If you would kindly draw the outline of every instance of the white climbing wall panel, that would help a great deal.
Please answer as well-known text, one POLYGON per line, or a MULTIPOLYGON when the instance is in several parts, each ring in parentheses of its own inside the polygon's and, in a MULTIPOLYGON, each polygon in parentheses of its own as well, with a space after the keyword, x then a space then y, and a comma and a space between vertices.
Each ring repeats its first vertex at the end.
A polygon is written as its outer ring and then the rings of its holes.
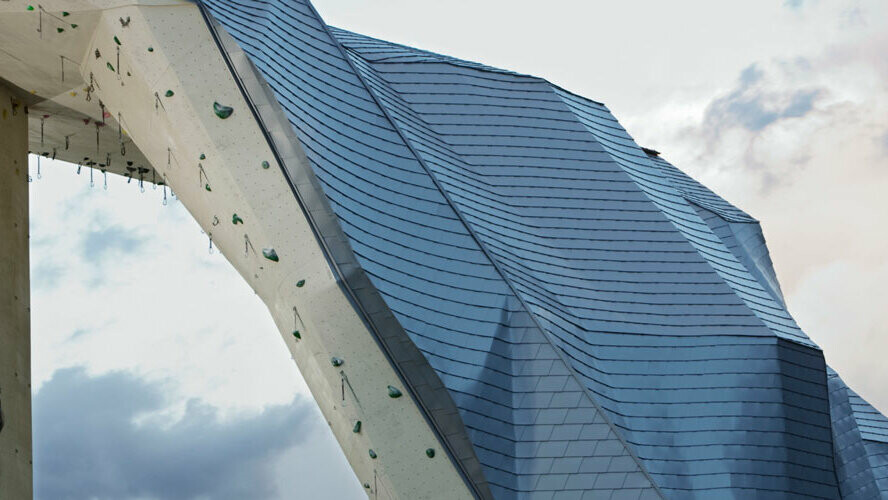
POLYGON ((36 112, 30 115, 31 150, 114 172, 167 183, 225 256, 265 302, 322 411, 370 498, 471 498, 471 494, 428 423, 335 278, 293 192, 195 4, 186 1, 60 0, 41 2, 39 9, 27 10, 28 2, 13 1, 0 5, 0 41, 11 39, 23 57, 6 60, 0 55, 1 68, 31 68, 27 77, 16 78, 0 68, 0 76, 11 81, 36 112), (234 111, 224 120, 214 110, 214 102, 234 111), (32 28, 41 15, 47 28, 38 33, 32 28), (389 385, 404 391, 401 397, 389 397, 389 385), (75 30, 76 36, 67 41, 61 36, 75 30), (64 82, 59 70, 67 64, 64 82), (429 449, 439 451, 432 457, 426 456, 429 449))

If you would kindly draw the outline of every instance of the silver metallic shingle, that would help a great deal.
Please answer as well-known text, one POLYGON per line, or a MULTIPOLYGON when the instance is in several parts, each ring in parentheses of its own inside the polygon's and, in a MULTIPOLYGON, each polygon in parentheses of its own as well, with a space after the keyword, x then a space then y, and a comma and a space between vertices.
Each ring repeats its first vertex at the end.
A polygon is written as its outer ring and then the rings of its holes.
MULTIPOLYGON (((326 26, 306 0, 203 0, 204 4, 251 58, 295 132, 314 171, 317 185, 304 196, 324 196, 341 232, 340 261, 373 285, 355 291, 357 305, 373 302, 374 314, 390 315, 379 335, 410 341, 444 385, 463 425, 460 431, 470 443, 485 483, 495 498, 837 498, 849 491, 887 491, 883 417, 827 378, 823 355, 787 312, 758 222, 657 156, 638 147, 604 105, 572 94, 541 79, 384 42, 326 26)), ((428 415, 438 426, 446 426, 444 416, 428 415)))

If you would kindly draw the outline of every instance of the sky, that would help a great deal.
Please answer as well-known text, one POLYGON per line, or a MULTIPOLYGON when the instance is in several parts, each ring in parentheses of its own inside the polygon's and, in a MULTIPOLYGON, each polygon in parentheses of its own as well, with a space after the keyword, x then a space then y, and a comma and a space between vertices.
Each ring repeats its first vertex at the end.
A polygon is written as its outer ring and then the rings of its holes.
MULTIPOLYGON (((329 24, 384 39, 542 77, 569 90, 605 103, 639 144, 660 151, 664 157, 761 221, 790 312, 848 384, 878 408, 888 411, 888 306, 888 80, 888 3, 880 0, 710 2, 548 0, 544 3, 514 0, 315 0, 315 6, 329 24)), ((37 499, 202 499, 365 498, 263 304, 221 255, 209 251, 207 238, 178 201, 147 185, 144 193, 121 177, 109 176, 107 191, 99 174, 90 188, 89 173, 67 164, 42 160, 40 179, 31 158, 31 235, 35 485, 37 499)))

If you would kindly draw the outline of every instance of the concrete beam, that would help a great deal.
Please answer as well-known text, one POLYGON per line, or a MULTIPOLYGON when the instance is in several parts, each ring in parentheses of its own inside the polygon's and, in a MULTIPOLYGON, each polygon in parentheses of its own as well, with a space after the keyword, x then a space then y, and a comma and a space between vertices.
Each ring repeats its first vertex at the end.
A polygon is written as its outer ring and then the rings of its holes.
POLYGON ((0 87, 0 416, 2 420, 0 431, 0 498, 21 500, 32 499, 31 395, 30 372, 30 317, 28 195, 28 121, 23 106, 12 107, 16 99, 9 89, 0 87))

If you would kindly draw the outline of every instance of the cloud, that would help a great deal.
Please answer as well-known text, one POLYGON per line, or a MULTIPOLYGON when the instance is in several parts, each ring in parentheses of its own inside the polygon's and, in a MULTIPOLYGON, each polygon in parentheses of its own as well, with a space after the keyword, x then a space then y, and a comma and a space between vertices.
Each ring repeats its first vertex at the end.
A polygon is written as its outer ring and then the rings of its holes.
POLYGON ((155 416, 168 404, 167 386, 157 383, 150 383, 124 372, 114 372, 91 378, 82 367, 58 370, 33 398, 35 497, 39 499, 101 500, 152 499, 257 499, 276 498, 275 461, 296 445, 305 446, 306 437, 317 433, 310 405, 298 399, 287 405, 272 406, 256 416, 222 420, 215 408, 195 400, 187 402, 182 418, 170 425, 155 416))
POLYGON ((815 101, 822 91, 815 89, 793 89, 767 90, 764 71, 755 63, 742 70, 738 79, 738 86, 723 96, 716 99, 707 107, 704 117, 704 124, 710 135, 719 136, 727 129, 738 126, 752 132, 758 132, 781 119, 805 117, 814 107, 815 101))
POLYGON ((72 340, 76 339, 85 335, 89 333, 89 329, 79 328, 75 330, 74 330, 68 339, 72 340))
POLYGON ((116 225, 89 230, 83 238, 82 245, 84 260, 100 260, 106 257, 111 253, 116 251, 125 254, 133 254, 139 252, 147 242, 147 238, 140 236, 137 231, 116 225))
POLYGON ((33 290, 44 290, 53 289, 57 287, 61 278, 65 275, 65 271, 64 267, 49 261, 42 261, 35 264, 31 270, 31 286, 33 290))

